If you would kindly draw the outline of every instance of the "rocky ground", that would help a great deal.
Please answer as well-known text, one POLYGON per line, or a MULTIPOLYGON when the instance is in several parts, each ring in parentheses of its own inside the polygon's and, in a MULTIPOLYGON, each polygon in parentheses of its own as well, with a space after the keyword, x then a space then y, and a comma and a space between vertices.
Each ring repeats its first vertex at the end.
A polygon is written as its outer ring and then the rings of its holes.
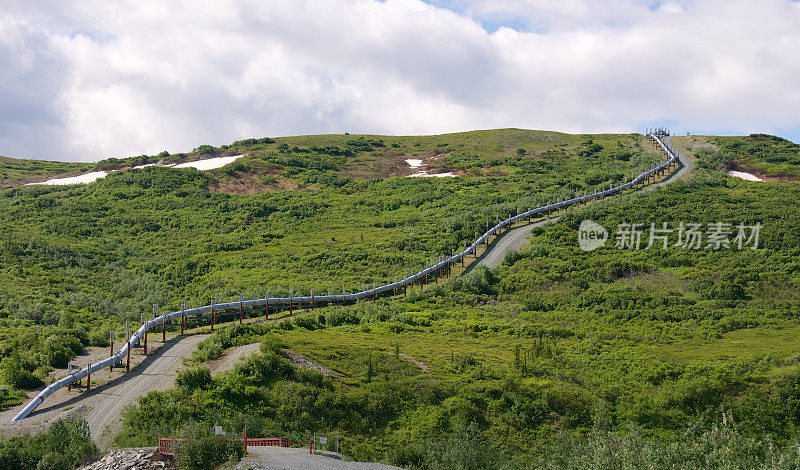
POLYGON ((173 459, 170 457, 163 456, 157 453, 155 448, 141 448, 139 449, 122 449, 111 451, 99 460, 89 465, 83 467, 79 470, 153 470, 172 469, 176 468, 173 459))

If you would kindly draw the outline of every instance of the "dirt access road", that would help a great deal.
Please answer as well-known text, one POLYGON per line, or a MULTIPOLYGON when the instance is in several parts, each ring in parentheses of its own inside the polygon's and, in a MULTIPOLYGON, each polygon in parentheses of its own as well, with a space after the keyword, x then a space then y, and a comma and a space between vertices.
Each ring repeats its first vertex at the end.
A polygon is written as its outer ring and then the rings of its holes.
MULTIPOLYGON (((512 229, 500 235, 500 237, 493 241, 479 258, 477 263, 473 263, 467 270, 465 274, 473 269, 477 266, 495 267, 501 264, 507 253, 513 250, 520 250, 527 244, 530 234, 535 227, 542 226, 548 223, 553 223, 557 221, 559 217, 552 217, 552 218, 512 229)), ((693 167, 693 162, 685 155, 675 150, 682 165, 678 170, 674 172, 665 179, 646 188, 647 191, 672 183, 684 177, 690 173, 693 167)), ((669 144, 672 137, 665 137, 665 143, 669 144)))
POLYGON ((65 389, 58 390, 27 418, 18 423, 9 422, 25 404, 0 412, 0 425, 5 433, 34 432, 45 428, 52 422, 59 418, 84 414, 87 420, 92 438, 103 448, 107 447, 121 425, 121 411, 126 406, 135 403, 137 398, 153 390, 164 390, 172 387, 177 373, 182 367, 182 358, 189 356, 199 342, 209 335, 174 337, 129 372, 101 385, 87 393, 76 391, 69 392, 65 389))

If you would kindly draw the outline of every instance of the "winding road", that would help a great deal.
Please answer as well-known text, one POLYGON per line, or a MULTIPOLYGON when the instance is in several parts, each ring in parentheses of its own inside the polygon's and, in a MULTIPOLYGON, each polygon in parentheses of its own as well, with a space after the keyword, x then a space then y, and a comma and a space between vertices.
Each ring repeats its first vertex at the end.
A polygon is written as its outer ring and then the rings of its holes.
MULTIPOLYGON (((560 217, 553 217, 549 219, 540 221, 520 227, 512 229, 500 235, 496 240, 492 242, 484 253, 478 258, 478 262, 473 264, 466 272, 469 272, 477 266, 495 267, 502 263, 507 253, 514 250, 520 250, 526 245, 534 228, 549 223, 555 223, 560 217)), ((675 153, 681 162, 681 166, 665 179, 646 188, 647 192, 662 186, 672 183, 684 177, 690 173, 693 167, 693 162, 685 155, 674 149, 675 153)), ((665 137, 664 140, 667 145, 671 143, 672 137, 665 137)))

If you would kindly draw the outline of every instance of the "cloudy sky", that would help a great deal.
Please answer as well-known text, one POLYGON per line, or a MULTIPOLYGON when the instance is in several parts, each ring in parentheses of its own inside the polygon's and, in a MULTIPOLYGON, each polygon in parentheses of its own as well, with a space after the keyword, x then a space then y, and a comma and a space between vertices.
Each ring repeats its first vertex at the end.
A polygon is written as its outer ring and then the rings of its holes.
POLYGON ((800 2, 788 0, 304 0, 4 0, 0 15, 0 156, 92 161, 107 157, 187 151, 201 144, 221 145, 241 138, 319 133, 427 134, 487 128, 514 127, 581 132, 641 131, 645 126, 664 125, 680 132, 731 134, 769 132, 800 142, 800 2))

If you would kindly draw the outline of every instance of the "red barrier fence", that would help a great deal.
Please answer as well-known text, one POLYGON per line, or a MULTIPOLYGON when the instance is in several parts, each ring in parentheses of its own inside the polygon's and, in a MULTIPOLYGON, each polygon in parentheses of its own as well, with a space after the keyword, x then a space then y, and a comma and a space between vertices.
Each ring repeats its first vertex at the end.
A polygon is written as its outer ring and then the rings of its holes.
MULTIPOLYGON (((270 446, 279 447, 302 446, 311 445, 313 441, 305 442, 291 442, 288 437, 268 438, 246 438, 239 438, 245 445, 245 447, 252 446, 270 446)), ((158 452, 164 455, 174 455, 179 452, 181 443, 186 439, 172 438, 159 438, 158 445, 158 452)))
POLYGON ((289 447, 291 443, 289 442, 289 438, 285 437, 278 438, 246 438, 242 440, 245 442, 246 446, 270 446, 289 447))
POLYGON ((180 443, 185 439, 165 438, 159 438, 158 443, 158 453, 165 455, 175 455, 176 451, 180 447, 180 443))

